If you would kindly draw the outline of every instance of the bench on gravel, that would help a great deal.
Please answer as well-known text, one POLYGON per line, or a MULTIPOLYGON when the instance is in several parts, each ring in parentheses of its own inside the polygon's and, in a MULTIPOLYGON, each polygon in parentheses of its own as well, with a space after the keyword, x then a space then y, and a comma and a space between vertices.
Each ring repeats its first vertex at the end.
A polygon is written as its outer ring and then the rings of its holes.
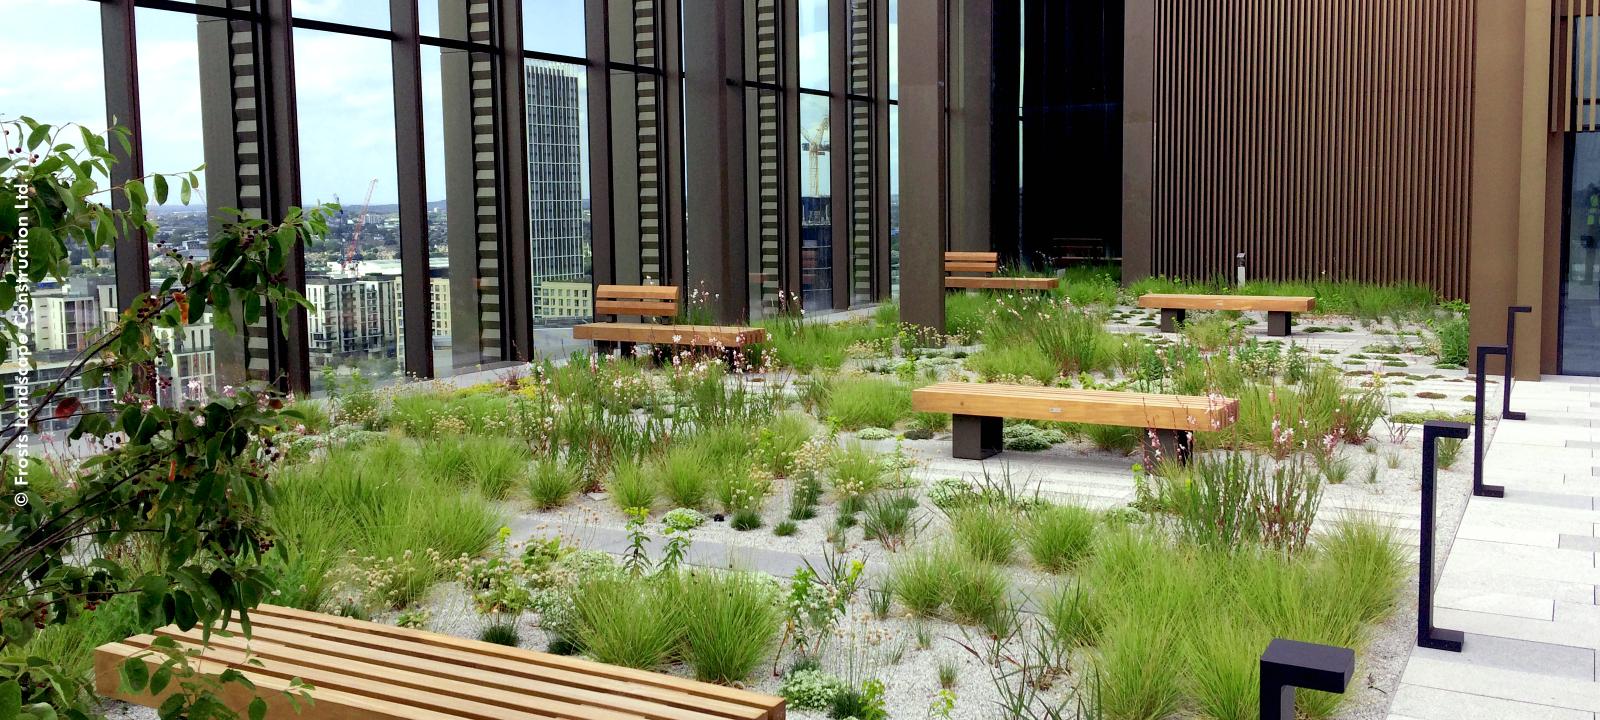
POLYGON ((1179 326, 1185 319, 1187 310, 1214 310, 1263 311, 1267 313, 1269 336, 1285 337, 1291 334, 1290 313, 1307 312, 1315 309, 1315 298, 1307 296, 1258 296, 1236 295, 1164 294, 1147 294, 1140 297, 1138 303, 1140 308, 1160 309, 1160 322, 1159 329, 1163 332, 1176 332, 1179 326))
POLYGON ((245 641, 236 622, 229 629, 234 635, 213 634, 206 645, 198 628, 185 632, 171 626, 95 649, 96 689, 101 695, 156 708, 171 691, 155 696, 123 690, 119 669, 125 660, 142 656, 152 673, 167 657, 147 650, 157 636, 172 638, 180 648, 198 651, 200 659, 190 661, 203 675, 215 676, 230 668, 239 671, 259 689, 255 694, 237 682, 224 684, 223 700, 240 713, 257 693, 268 703, 268 717, 308 720, 633 720, 783 720, 786 706, 782 698, 666 675, 427 632, 280 607, 263 606, 250 614, 253 637, 245 641), (313 703, 296 714, 284 694, 293 678, 310 685, 313 703))
POLYGON ((676 346, 737 350, 766 340, 766 330, 754 327, 670 324, 670 319, 677 316, 679 309, 679 288, 675 286, 643 286, 601 285, 596 290, 594 310, 596 316, 610 316, 613 321, 581 324, 573 328, 574 339, 593 341, 601 352, 619 351, 625 355, 632 355, 635 345, 642 343, 659 347, 676 346), (664 318, 663 322, 619 322, 622 316, 638 316, 642 318, 664 318))
POLYGON ((1060 285, 1060 279, 1055 277, 1016 277, 995 275, 999 270, 998 252, 945 252, 944 257, 945 289, 986 289, 1051 291, 1060 285), (968 273, 959 275, 954 273, 968 273))
POLYGON ((913 390, 913 410, 920 412, 948 413, 952 415, 952 454, 954 458, 983 460, 1002 451, 1004 418, 1042 420, 1145 428, 1141 438, 1146 467, 1155 467, 1161 458, 1185 463, 1193 450, 1193 432, 1219 430, 1232 425, 1238 416, 1238 400, 1225 398, 1057 388, 993 383, 944 382, 913 390))

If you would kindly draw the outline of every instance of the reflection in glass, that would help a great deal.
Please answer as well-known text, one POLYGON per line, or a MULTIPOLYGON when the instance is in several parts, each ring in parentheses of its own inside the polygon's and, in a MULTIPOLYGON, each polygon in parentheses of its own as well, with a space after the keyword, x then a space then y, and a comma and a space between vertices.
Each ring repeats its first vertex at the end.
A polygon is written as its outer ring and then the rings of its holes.
MULTIPOLYGON (((582 146, 586 126, 582 114, 585 80, 582 66, 529 60, 526 67, 530 222, 533 297, 535 306, 532 315, 536 326, 567 326, 592 319, 592 262, 582 146)), ((551 344, 557 347, 571 335, 559 331, 551 333, 551 344)))
POLYGON ((833 220, 831 208, 830 165, 832 142, 830 135, 829 99, 823 96, 800 94, 800 125, 801 185, 800 229, 801 289, 804 308, 808 311, 832 309, 832 267, 833 220))
POLYGON ((1564 249, 1561 305, 1559 373, 1577 375, 1600 375, 1600 275, 1596 267, 1600 262, 1600 194, 1600 132, 1573 133, 1568 202, 1568 230, 1564 249))
POLYGON ((392 79, 389 44, 382 40, 301 29, 295 31, 297 118, 299 130, 302 202, 309 204, 332 201, 342 207, 332 218, 328 242, 306 249, 306 297, 316 308, 308 313, 309 347, 313 390, 322 389, 329 379, 358 375, 376 382, 399 380, 403 371, 403 340, 392 79))
POLYGON ((798 42, 799 80, 801 88, 824 90, 829 90, 829 55, 828 51, 829 39, 829 0, 798 0, 798 42))

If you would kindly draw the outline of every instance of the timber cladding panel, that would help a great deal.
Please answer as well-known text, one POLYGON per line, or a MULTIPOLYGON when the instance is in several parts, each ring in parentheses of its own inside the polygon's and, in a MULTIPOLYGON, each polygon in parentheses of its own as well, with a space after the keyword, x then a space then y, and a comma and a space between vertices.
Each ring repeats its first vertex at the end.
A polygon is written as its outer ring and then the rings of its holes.
POLYGON ((1150 273, 1196 279, 1233 275, 1235 253, 1244 252, 1251 279, 1348 279, 1377 282, 1413 281, 1429 285, 1448 297, 1467 297, 1474 0, 1159 0, 1153 4, 1153 139, 1150 273))

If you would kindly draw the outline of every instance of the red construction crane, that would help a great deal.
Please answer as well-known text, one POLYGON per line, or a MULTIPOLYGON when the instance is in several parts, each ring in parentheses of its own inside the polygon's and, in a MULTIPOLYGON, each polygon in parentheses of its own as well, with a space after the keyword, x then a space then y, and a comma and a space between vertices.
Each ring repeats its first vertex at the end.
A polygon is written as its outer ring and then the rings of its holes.
POLYGON ((375 177, 370 182, 362 210, 358 217, 346 250, 344 262, 344 268, 346 276, 355 276, 354 257, 367 215, 372 195, 378 181, 375 177))

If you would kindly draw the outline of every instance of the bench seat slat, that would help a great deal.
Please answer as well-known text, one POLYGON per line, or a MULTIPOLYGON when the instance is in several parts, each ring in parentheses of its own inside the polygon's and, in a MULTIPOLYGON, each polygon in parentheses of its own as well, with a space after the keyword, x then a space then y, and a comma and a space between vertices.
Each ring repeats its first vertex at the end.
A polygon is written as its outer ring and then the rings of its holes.
POLYGON ((582 673, 592 677, 603 677, 626 681, 634 684, 667 688, 737 704, 758 707, 770 705, 775 698, 763 694, 695 681, 659 673, 616 666, 578 658, 541 653, 437 633, 398 627, 277 606, 264 605, 251 613, 252 622, 256 621, 257 615, 287 619, 295 619, 334 628, 359 631, 351 637, 379 637, 403 640, 443 649, 465 650, 476 655, 485 655, 582 673))
POLYGON ((1157 429, 1208 431, 1230 426, 1237 417, 1238 402, 1234 399, 1050 388, 1000 384, 946 382, 913 390, 913 408, 917 411, 979 416, 1087 423, 1157 429))
MULTIPOLYGON (((212 677, 230 668, 240 671, 260 689, 273 717, 298 717, 309 720, 783 720, 786 712, 782 698, 666 675, 438 634, 274 606, 263 606, 251 612, 252 637, 245 639, 238 621, 207 638, 199 629, 184 631, 172 626, 95 649, 96 688, 103 695, 155 707, 166 697, 121 692, 119 668, 126 659, 143 656, 147 667, 159 667, 165 656, 148 651, 160 636, 197 655, 197 670, 212 677), (297 715, 281 693, 295 677, 309 684, 315 703, 297 715)), ((240 712, 256 694, 241 686, 227 685, 222 699, 240 712)))
POLYGON ((1146 294, 1139 297, 1138 307, 1157 309, 1268 311, 1273 312, 1308 312, 1315 309, 1315 298, 1306 296, 1207 295, 1200 294, 1146 294))
POLYGON ((994 262, 968 261, 953 262, 947 261, 944 266, 945 272, 979 272, 992 273, 998 271, 998 264, 994 262))
POLYGON ((673 301, 601 300, 597 300, 594 304, 594 312, 599 315, 624 315, 657 316, 669 317, 677 314, 677 303, 673 301))
POLYGON ((263 617, 258 620, 252 615, 257 640, 265 640, 279 645, 321 652, 328 656, 431 672, 447 677, 453 673, 479 676, 476 681, 541 697, 551 697, 640 716, 668 720, 689 720, 711 718, 734 718, 755 720, 765 716, 760 707, 721 700, 661 685, 648 685, 555 666, 394 638, 376 637, 357 631, 345 631, 329 625, 263 617))
MULTIPOLYGON (((591 716, 599 720, 632 720, 626 715, 594 709, 587 716, 570 712, 550 713, 529 698, 522 699, 529 709, 522 709, 515 705, 508 707, 462 697, 448 690, 459 690, 446 681, 436 679, 438 686, 432 689, 403 681, 417 674, 394 670, 389 671, 399 682, 374 678, 360 673, 356 664, 350 664, 355 672, 330 668, 314 663, 295 663, 293 651, 249 653, 228 643, 226 638, 215 638, 210 646, 200 646, 198 642, 187 645, 200 649, 202 658, 240 670, 249 669, 257 673, 287 680, 298 678, 314 687, 313 697, 318 697, 325 689, 364 697, 394 701, 409 707, 440 712, 450 717, 469 718, 473 720, 578 720, 591 716)), ((148 648, 153 636, 137 636, 126 641, 131 645, 148 648)), ((504 700, 507 693, 484 688, 479 692, 482 696, 504 700)))
MULTIPOLYGON (((252 691, 237 683, 226 683, 218 693, 220 699, 233 710, 243 714, 253 698, 259 695, 268 704, 268 718, 302 718, 312 720, 321 712, 322 716, 345 720, 465 720, 461 716, 410 706, 390 700, 332 690, 313 692, 318 704, 297 714, 292 704, 281 693, 289 689, 290 681, 262 673, 253 668, 240 669, 241 674, 255 685, 258 690, 252 691), (338 709, 339 715, 333 715, 330 709, 338 709)), ((126 693, 121 690, 119 670, 124 661, 143 654, 146 665, 152 673, 162 665, 165 656, 148 654, 146 648, 120 643, 108 643, 97 648, 95 652, 96 691, 99 695, 149 707, 157 707, 178 689, 175 684, 158 695, 126 693)), ((203 662, 196 664, 199 671, 209 674, 210 669, 203 662)), ((223 669, 219 664, 214 669, 219 673, 223 669)))
POLYGON ((573 328, 573 338, 580 340, 598 340, 602 341, 699 346, 718 346, 736 348, 761 342, 766 339, 766 331, 762 328, 735 326, 673 325, 641 323, 614 322, 610 323, 590 323, 578 325, 573 328))
POLYGON ((943 256, 946 263, 955 262, 973 262, 998 263, 999 256, 998 252, 990 251, 946 251, 943 256))
POLYGON ((979 289, 1009 289, 1050 290, 1059 286, 1061 279, 1050 277, 1024 277, 988 276, 982 277, 960 276, 946 276, 945 281, 946 288, 979 289))
POLYGON ((600 285, 595 292, 595 298, 600 299, 634 299, 677 300, 679 287, 675 286, 647 286, 625 285, 600 285))

